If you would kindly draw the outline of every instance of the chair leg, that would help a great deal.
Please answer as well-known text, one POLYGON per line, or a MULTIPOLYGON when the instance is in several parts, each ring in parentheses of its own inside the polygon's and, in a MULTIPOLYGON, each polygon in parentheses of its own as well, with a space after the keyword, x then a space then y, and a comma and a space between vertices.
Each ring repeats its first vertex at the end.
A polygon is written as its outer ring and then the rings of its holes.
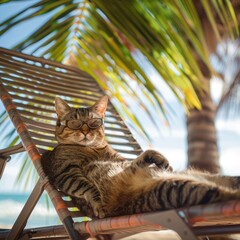
POLYGON ((81 234, 74 229, 73 225, 73 221, 71 217, 66 217, 63 221, 63 223, 68 234, 71 240, 85 240, 89 238, 89 234, 81 234))
POLYGON ((6 239, 7 240, 14 240, 19 239, 20 236, 23 230, 27 223, 29 217, 32 212, 33 209, 41 196, 43 192, 43 188, 41 183, 39 179, 38 181, 32 192, 27 201, 21 212, 18 217, 11 230, 6 239))

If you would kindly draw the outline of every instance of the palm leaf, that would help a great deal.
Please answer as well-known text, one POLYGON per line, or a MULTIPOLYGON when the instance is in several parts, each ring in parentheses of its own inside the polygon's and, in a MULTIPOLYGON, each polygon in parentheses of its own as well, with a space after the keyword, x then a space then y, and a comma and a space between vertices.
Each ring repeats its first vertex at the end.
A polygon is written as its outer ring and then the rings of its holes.
MULTIPOLYGON (((203 0, 199 1, 185 0, 125 0, 119 1, 93 0, 89 1, 83 0, 74 1, 70 0, 57 1, 53 0, 40 0, 28 8, 21 11, 0 23, 0 34, 3 35, 15 26, 40 16, 46 16, 46 21, 24 40, 16 45, 14 49, 21 50, 33 49, 32 53, 61 62, 67 60, 70 56, 74 56, 77 66, 91 74, 106 91, 117 101, 119 110, 125 118, 131 119, 131 124, 144 135, 148 137, 146 129, 139 120, 139 116, 132 113, 129 105, 122 96, 132 96, 136 101, 138 105, 149 117, 156 127, 161 128, 156 120, 152 118, 151 113, 148 109, 149 104, 154 107, 160 118, 168 119, 163 97, 164 93, 157 89, 152 79, 148 76, 147 71, 137 60, 139 53, 151 65, 167 85, 185 109, 196 107, 201 108, 195 89, 201 92, 202 86, 200 81, 202 74, 196 61, 195 54, 213 71, 209 59, 209 52, 201 23, 201 18, 198 11, 199 6, 203 9, 216 35, 220 38, 216 17, 220 20, 232 37, 236 37, 239 33, 237 19, 230 1, 226 0, 222 1, 215 0, 209 1, 203 0), (133 86, 137 86, 141 93, 137 93, 133 86)), ((19 176, 22 177, 29 167, 26 159, 19 176)), ((1 114, 0 123, 4 122, 5 115, 1 114)), ((15 142, 16 138, 8 138, 8 142, 15 142)), ((1 1, 2 5, 11 1, 1 1)), ((1 124, 0 131, 5 125, 1 124)), ((29 173, 28 180, 33 174, 29 173)), ((5 136, 8 136, 10 132, 6 132, 5 136)))
POLYGON ((231 44, 230 47, 234 53, 229 55, 227 50, 228 48, 228 44, 230 43, 226 43, 226 50, 220 57, 220 63, 226 71, 222 73, 224 82, 223 87, 223 92, 220 100, 217 106, 217 111, 222 110, 227 114, 225 115, 235 115, 239 114, 240 110, 239 105, 240 107, 240 93, 239 95, 240 89, 240 71, 239 67, 240 63, 240 57, 239 52, 240 54, 239 45, 240 47, 239 41, 235 41, 237 42, 231 44))

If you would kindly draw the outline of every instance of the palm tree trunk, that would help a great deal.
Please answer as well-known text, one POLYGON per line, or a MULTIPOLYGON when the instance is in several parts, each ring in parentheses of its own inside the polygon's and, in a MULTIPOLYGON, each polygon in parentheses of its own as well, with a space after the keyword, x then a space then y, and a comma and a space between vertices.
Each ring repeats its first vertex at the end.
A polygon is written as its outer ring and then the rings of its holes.
POLYGON ((206 170, 213 173, 217 173, 220 171, 219 160, 216 131, 215 122, 215 118, 216 108, 211 98, 210 93, 210 79, 204 79, 206 90, 199 98, 202 105, 202 110, 191 109, 187 117, 187 123, 188 139, 187 137, 188 145, 188 166, 191 167, 202 170, 206 170))
MULTIPOLYGON (((202 106, 202 110, 192 109, 189 113, 187 117, 188 145, 188 167, 192 167, 201 170, 205 170, 214 173, 220 173, 219 156, 215 123, 216 107, 213 102, 210 93, 210 82, 212 75, 210 70, 203 62, 197 52, 193 51, 193 52, 204 79, 200 79, 205 89, 204 93, 199 93, 198 95, 202 106)), ((215 52, 217 44, 217 39, 210 23, 203 8, 201 1, 194 1, 194 3, 200 18, 208 51, 212 53, 215 52)))

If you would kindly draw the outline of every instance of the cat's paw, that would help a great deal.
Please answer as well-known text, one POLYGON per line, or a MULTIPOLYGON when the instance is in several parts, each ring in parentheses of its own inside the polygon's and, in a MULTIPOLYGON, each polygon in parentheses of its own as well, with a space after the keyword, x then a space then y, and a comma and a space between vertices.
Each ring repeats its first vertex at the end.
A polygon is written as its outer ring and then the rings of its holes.
POLYGON ((100 203, 99 202, 95 202, 92 206, 93 207, 94 215, 99 218, 104 218, 106 214, 105 215, 105 210, 104 206, 100 203))
POLYGON ((144 152, 144 154, 143 158, 146 163, 150 164, 154 164, 159 168, 164 169, 170 171, 172 171, 173 170, 171 166, 169 164, 168 160, 160 153, 154 150, 148 150, 144 152))

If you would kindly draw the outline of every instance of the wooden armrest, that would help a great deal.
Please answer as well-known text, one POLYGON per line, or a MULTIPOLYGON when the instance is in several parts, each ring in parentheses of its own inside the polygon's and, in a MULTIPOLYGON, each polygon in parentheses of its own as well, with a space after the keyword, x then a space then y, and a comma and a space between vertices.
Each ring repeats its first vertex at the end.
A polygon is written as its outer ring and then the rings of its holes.
POLYGON ((13 146, 7 147, 9 148, 0 149, 0 158, 8 157, 13 154, 19 153, 25 151, 25 149, 22 144, 23 143, 19 143, 19 144, 13 146))

